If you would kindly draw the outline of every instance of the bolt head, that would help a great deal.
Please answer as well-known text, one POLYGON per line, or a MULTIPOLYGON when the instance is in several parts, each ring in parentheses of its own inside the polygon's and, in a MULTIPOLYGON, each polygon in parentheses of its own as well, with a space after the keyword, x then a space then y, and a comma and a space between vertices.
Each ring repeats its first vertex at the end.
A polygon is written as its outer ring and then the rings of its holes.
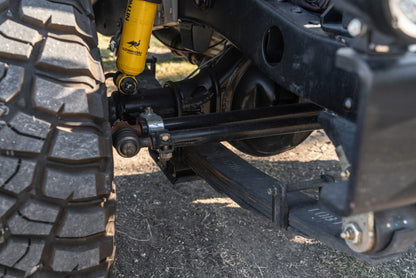
POLYGON ((353 101, 352 98, 347 98, 344 103, 344 107, 349 110, 352 109, 353 105, 353 101))
POLYGON ((122 92, 123 93, 129 95, 133 94, 136 91, 137 87, 137 82, 131 77, 127 77, 123 79, 120 84, 120 88, 122 92))
POLYGON ((367 30, 367 26, 359 19, 355 18, 353 19, 352 19, 348 25, 348 30, 349 34, 353 37, 363 36, 366 32, 367 30))
POLYGON ((162 133, 164 134, 160 134, 160 139, 164 142, 166 142, 170 140, 170 134, 166 133, 162 133))
POLYGON ((111 52, 115 52, 116 47, 116 43, 117 42, 113 41, 111 43, 110 41, 109 48, 109 49, 111 52))
POLYGON ((350 174, 349 170, 344 170, 346 171, 342 171, 340 175, 341 175, 341 178, 345 180, 348 179, 349 179, 350 175, 350 174))
POLYGON ((144 112, 145 112, 146 115, 152 115, 154 112, 152 108, 150 107, 146 107, 144 112))

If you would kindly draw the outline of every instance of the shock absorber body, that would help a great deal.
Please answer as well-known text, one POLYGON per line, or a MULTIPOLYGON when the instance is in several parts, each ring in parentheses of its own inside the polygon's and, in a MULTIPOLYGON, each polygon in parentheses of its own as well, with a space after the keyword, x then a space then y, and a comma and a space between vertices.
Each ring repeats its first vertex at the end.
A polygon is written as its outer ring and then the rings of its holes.
POLYGON ((117 66, 119 73, 116 79, 117 86, 120 92, 126 94, 130 94, 136 90, 137 86, 136 76, 143 72, 145 65, 154 21, 158 4, 160 3, 160 0, 128 0, 122 34, 120 44, 118 51, 117 66))

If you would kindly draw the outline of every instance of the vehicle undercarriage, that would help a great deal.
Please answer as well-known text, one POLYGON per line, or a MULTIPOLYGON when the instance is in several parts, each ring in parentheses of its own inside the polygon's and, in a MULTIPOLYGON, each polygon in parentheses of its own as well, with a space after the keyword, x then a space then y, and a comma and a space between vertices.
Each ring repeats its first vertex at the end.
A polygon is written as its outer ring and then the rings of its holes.
MULTIPOLYGON (((185 57, 200 66, 198 73, 183 81, 167 83, 164 87, 149 87, 140 79, 151 79, 151 74, 138 76, 138 87, 127 93, 115 92, 110 101, 110 117, 113 127, 114 145, 120 154, 127 157, 135 155, 143 147, 150 148, 153 158, 172 182, 178 182, 183 177, 197 174, 218 190, 225 193, 242 206, 271 219, 281 228, 289 228, 314 237, 331 246, 372 262, 384 260, 407 249, 398 242, 415 242, 415 186, 411 171, 414 166, 414 148, 409 147, 416 138, 413 130, 415 113, 412 103, 415 84, 415 55, 408 49, 413 39, 390 24, 394 17, 382 16, 374 11, 386 5, 359 1, 183 1, 163 1, 157 10, 153 34, 176 54, 185 57), (324 175, 296 184, 284 184, 260 172, 217 142, 228 141, 239 150, 251 155, 265 156, 283 152, 301 143, 312 131, 320 128, 324 129, 336 147, 342 169, 340 180, 324 175), (307 196, 303 191, 316 188, 316 196, 307 196), (317 210, 326 216, 323 220, 312 217, 317 210)), ((120 32, 112 41, 118 48, 120 32)))
POLYGON ((416 242, 416 111, 414 107, 416 82, 416 0, 47 0, 0 1, 0 213, 0 272, 15 277, 108 277, 114 257, 115 188, 112 182, 112 145, 122 157, 132 158, 145 148, 172 184, 197 177, 204 179, 215 189, 227 195, 242 207, 273 221, 277 228, 312 237, 331 247, 371 263, 384 262, 398 256, 416 242), (335 147, 341 169, 338 175, 321 174, 296 183, 284 183, 255 168, 220 142, 227 142, 245 154, 262 157, 279 154, 299 146, 313 131, 323 129, 335 147), (199 67, 185 79, 160 85, 155 77, 156 59, 147 55, 151 34, 176 54, 199 67), (104 75, 97 43, 97 32, 113 37, 108 48, 117 56, 117 71, 104 75), (105 80, 112 80, 117 90, 107 98, 105 80))

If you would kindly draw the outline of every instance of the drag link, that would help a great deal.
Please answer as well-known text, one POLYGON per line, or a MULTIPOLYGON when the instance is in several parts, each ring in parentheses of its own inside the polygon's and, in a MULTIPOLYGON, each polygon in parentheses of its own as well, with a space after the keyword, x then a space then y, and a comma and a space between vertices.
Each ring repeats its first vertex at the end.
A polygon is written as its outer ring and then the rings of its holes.
MULTIPOLYGON (((213 142, 227 141, 248 139, 269 136, 300 132, 312 131, 320 128, 317 118, 320 112, 320 108, 312 104, 296 104, 292 105, 285 105, 260 109, 256 109, 199 115, 169 118, 164 119, 158 115, 150 108, 145 109, 149 112, 142 113, 136 121, 139 124, 135 126, 130 126, 130 132, 135 129, 139 138, 136 142, 140 142, 141 147, 150 147, 154 150, 158 150, 165 158, 170 156, 165 154, 171 152, 177 147, 183 147, 213 142)), ((113 128, 113 142, 124 142, 116 136, 121 136, 126 133, 119 132, 117 128, 113 128)), ((129 124, 125 123, 123 124, 118 123, 115 127, 129 128, 129 124)), ((115 146, 117 150, 120 150, 120 146, 115 146)))

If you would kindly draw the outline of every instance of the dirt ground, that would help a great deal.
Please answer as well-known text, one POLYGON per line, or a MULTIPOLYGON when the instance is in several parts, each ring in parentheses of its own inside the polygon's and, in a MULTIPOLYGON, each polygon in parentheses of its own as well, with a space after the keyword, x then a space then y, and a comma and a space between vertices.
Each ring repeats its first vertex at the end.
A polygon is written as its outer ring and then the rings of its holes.
MULTIPOLYGON (((116 237, 117 251, 115 265, 113 271, 115 277, 306 277, 416 277, 416 251, 414 247, 400 258, 381 265, 373 266, 329 248, 316 241, 279 230, 269 221, 241 208, 230 199, 214 190, 204 181, 189 182, 173 187, 159 170, 146 151, 142 151, 135 159, 123 159, 115 153, 115 181, 118 196, 117 233, 116 237)), ((317 177, 323 173, 337 175, 339 171, 337 159, 333 147, 322 131, 316 131, 299 147, 280 155, 261 159, 241 154, 253 164, 270 175, 277 177, 284 182, 293 182, 317 177)))

